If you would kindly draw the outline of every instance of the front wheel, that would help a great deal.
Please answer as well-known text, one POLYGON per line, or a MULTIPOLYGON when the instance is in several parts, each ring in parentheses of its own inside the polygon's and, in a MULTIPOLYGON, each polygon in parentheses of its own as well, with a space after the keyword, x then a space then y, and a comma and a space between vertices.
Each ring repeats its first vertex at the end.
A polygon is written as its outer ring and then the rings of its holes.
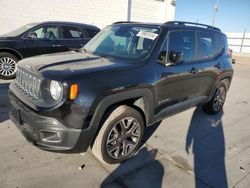
POLYGON ((221 81, 218 86, 213 97, 209 102, 204 105, 203 106, 203 110, 209 114, 216 114, 220 112, 223 107, 224 104, 226 99, 227 89, 227 84, 223 81, 221 81))
POLYGON ((5 52, 1 52, 0 55, 0 78, 5 79, 14 79, 16 74, 17 68, 17 63, 19 59, 14 55, 10 53, 5 52))
POLYGON ((96 138, 92 147, 92 151, 95 156, 102 162, 106 163, 111 164, 119 163, 131 157, 138 149, 140 145, 144 132, 144 121, 141 114, 137 110, 125 105, 123 105, 116 108, 111 112, 107 115, 106 119, 103 124, 96 138))

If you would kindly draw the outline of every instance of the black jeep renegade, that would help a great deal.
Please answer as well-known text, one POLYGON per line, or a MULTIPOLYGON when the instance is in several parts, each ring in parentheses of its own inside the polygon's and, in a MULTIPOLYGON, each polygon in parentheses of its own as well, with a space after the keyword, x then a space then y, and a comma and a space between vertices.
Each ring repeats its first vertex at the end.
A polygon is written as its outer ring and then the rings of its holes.
POLYGON ((79 52, 75 51, 39 56, 22 60, 18 65, 17 78, 11 83, 9 92, 11 107, 10 117, 25 137, 40 148, 60 152, 85 152, 90 146, 97 159, 107 163, 118 163, 131 157, 139 148, 145 127, 149 126, 169 116, 199 104, 203 105, 203 109, 210 114, 216 114, 222 109, 233 75, 231 60, 228 51, 226 35, 217 28, 202 24, 183 22, 169 22, 162 24, 155 24, 128 22, 118 22, 105 28, 99 33, 79 52))

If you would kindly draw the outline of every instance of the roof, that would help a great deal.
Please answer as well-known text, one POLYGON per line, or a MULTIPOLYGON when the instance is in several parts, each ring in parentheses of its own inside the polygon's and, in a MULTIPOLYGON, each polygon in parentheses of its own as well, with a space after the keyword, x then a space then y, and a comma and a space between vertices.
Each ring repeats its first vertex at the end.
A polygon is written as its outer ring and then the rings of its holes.
POLYGON ((158 26, 159 27, 163 25, 162 23, 158 23, 144 22, 140 22, 126 21, 120 21, 112 23, 115 24, 130 24, 130 25, 134 24, 138 25, 153 26, 158 26))
POLYGON ((196 29, 198 28, 203 29, 207 29, 217 31, 222 31, 219 28, 212 26, 204 24, 191 22, 175 21, 171 21, 163 23, 154 23, 138 22, 121 21, 120 22, 116 22, 113 24, 133 24, 142 25, 159 26, 163 26, 179 28, 189 28, 196 29))
POLYGON ((61 24, 76 25, 86 27, 91 27, 92 28, 99 29, 97 26, 88 24, 74 22, 64 21, 43 21, 45 22, 41 22, 37 24, 61 24))

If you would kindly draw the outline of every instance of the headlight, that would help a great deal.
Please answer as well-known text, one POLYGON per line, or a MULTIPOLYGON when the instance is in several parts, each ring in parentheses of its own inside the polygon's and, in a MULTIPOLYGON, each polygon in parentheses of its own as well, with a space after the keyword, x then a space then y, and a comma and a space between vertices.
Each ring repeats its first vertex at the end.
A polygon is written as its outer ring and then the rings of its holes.
POLYGON ((52 98, 56 101, 60 99, 63 93, 63 89, 61 84, 59 82, 55 81, 51 81, 50 84, 50 93, 52 98))

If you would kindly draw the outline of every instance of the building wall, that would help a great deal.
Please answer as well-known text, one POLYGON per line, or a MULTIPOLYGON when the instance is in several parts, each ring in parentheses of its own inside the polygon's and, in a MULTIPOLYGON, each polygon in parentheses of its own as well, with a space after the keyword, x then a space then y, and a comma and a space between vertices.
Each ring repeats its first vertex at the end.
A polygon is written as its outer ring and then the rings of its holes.
POLYGON ((173 20, 175 7, 169 3, 173 0, 158 1, 154 0, 92 0, 45 0, 41 1, 35 0, 0 0, 0 10, 1 14, 0 19, 0 34, 3 34, 28 23, 46 21, 69 21, 93 24, 101 28, 105 27, 107 25, 117 21, 126 21, 128 17, 128 2, 131 1, 131 16, 130 14, 131 21, 160 22, 171 20, 173 20))
POLYGON ((156 22, 160 22, 160 23, 168 21, 174 20, 175 8, 176 7, 170 3, 174 0, 165 0, 160 1, 152 0, 131 0, 131 20, 134 21, 156 22))

